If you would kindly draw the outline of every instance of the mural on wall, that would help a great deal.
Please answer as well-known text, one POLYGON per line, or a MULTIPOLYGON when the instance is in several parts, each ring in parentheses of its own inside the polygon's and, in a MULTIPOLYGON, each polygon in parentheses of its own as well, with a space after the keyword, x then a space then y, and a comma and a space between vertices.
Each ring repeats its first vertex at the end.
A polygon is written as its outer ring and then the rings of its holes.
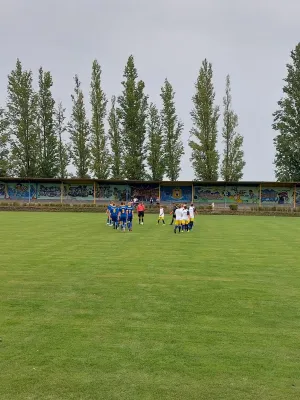
POLYGON ((192 201, 192 186, 164 186, 162 185, 160 189, 160 197, 161 201, 184 201, 188 202, 192 201))
POLYGON ((223 186, 206 186, 208 187, 200 186, 194 186, 194 202, 205 203, 224 203, 225 201, 225 197, 224 195, 225 191, 225 187, 223 186))
POLYGON ((249 186, 226 186, 225 190, 226 202, 230 203, 245 204, 255 204, 259 203, 259 186, 247 187, 249 186))
POLYGON ((56 200, 60 199, 61 195, 61 185, 57 183, 39 183, 38 186, 37 195, 38 199, 45 200, 56 200))
POLYGON ((36 199, 37 194, 36 191, 36 184, 22 183, 10 183, 10 181, 7 185, 7 197, 12 200, 16 200, 21 199, 23 200, 36 199))
POLYGON ((93 200, 94 198, 94 185, 92 184, 77 184, 73 183, 75 184, 66 184, 66 192, 64 195, 67 199, 86 200, 93 200))
POLYGON ((137 184, 135 185, 129 186, 129 198, 132 199, 136 198, 141 201, 149 202, 151 198, 155 201, 159 198, 159 189, 158 185, 152 184, 137 184))
POLYGON ((296 191, 295 195, 296 205, 299 206, 300 204, 300 187, 296 187, 296 191))
POLYGON ((119 185, 115 184, 115 185, 111 184, 105 185, 101 184, 97 184, 96 189, 96 196, 97 200, 108 201, 126 201, 128 198, 129 189, 128 185, 119 185))
POLYGON ((6 187, 4 183, 0 182, 0 199, 5 199, 6 197, 6 187))
POLYGON ((255 204, 259 202, 259 187, 257 186, 250 187, 246 186, 209 186, 205 187, 201 186, 194 186, 194 201, 201 203, 226 203, 249 204, 255 204))
POLYGON ((281 205, 286 204, 293 204, 294 189, 292 188, 287 188, 281 187, 283 188, 276 187, 272 188, 272 187, 265 188, 263 187, 261 191, 261 202, 266 204, 277 204, 281 205))

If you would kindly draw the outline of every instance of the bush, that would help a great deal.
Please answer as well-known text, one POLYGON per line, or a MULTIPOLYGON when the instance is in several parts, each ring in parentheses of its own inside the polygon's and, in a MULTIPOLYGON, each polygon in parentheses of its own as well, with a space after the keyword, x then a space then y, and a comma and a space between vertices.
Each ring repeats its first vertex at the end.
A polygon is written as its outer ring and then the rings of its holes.
POLYGON ((238 209, 238 205, 236 204, 230 204, 229 207, 231 211, 237 211, 238 209))

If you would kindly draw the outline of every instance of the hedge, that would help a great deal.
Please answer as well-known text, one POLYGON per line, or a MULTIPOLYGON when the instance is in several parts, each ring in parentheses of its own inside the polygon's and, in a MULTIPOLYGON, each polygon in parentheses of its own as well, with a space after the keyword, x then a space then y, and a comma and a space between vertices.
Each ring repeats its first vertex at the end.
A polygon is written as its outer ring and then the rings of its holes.
MULTIPOLYGON (((84 203, 80 204, 58 203, 38 203, 0 202, 0 211, 19 211, 42 212, 80 212, 105 213, 107 208, 107 204, 94 204, 84 203)), ((259 216, 277 216, 300 217, 300 207, 294 209, 282 207, 271 207, 267 208, 259 207, 255 207, 244 209, 238 209, 234 207, 230 209, 214 209, 213 211, 211 206, 201 206, 197 208, 198 214, 205 215, 226 215, 259 216)), ((151 207, 146 208, 146 213, 151 214, 157 214, 159 210, 158 206, 154 205, 151 207)), ((165 207, 165 212, 167 216, 172 211, 172 207, 165 207)))

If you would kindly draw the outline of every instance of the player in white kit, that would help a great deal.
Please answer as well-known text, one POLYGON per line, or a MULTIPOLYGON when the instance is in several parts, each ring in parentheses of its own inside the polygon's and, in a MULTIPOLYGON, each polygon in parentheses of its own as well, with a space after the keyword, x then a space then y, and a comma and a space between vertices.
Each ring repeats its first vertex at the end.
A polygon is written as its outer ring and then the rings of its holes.
POLYGON ((164 216, 164 209, 161 205, 160 208, 158 220, 157 224, 161 223, 159 222, 162 221, 163 225, 165 225, 164 216))
POLYGON ((189 210, 188 210, 186 205, 185 205, 182 212, 183 217, 182 218, 182 230, 188 232, 189 232, 189 210))
POLYGON ((175 214, 175 222, 174 233, 176 234, 178 229, 179 233, 180 233, 182 224, 182 219, 183 217, 182 212, 182 208, 180 207, 176 209, 175 214))
POLYGON ((190 218, 189 229, 191 230, 193 229, 195 214, 195 208, 193 204, 194 203, 192 203, 189 208, 189 214, 190 218))

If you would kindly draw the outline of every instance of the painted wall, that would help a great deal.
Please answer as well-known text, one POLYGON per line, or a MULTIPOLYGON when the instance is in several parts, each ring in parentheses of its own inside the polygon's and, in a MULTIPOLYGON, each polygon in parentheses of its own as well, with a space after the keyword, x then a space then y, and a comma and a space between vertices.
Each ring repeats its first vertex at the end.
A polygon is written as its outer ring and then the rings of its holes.
POLYGON ((188 202, 192 201, 192 186, 167 186, 161 185, 160 192, 160 197, 161 201, 170 201, 174 202, 179 201, 184 201, 188 202))
MULTIPOLYGON (((160 192, 161 201, 170 202, 192 202, 192 186, 174 185, 170 186, 166 184, 162 184, 159 192, 159 185, 145 182, 143 183, 130 185, 124 184, 103 184, 95 183, 96 191, 95 196, 97 201, 127 201, 136 197, 140 200, 147 202, 152 198, 155 202, 159 197, 160 192)), ((243 204, 259 204, 260 189, 259 186, 246 186, 242 184, 238 185, 219 186, 215 185, 194 186, 194 202, 200 204, 228 204, 232 203, 243 204)), ((61 198, 61 184, 56 182, 52 183, 30 183, 19 181, 17 182, 0 182, 0 199, 22 200, 27 201, 30 199, 45 200, 49 201, 54 200, 59 201, 61 198)), ((263 205, 287 205, 292 206, 294 202, 294 188, 282 187, 266 187, 262 186, 261 192, 262 196, 261 201, 263 205)), ((94 183, 82 184, 72 183, 65 183, 63 187, 63 200, 94 201, 94 183)), ((300 185, 296 189, 296 204, 300 207, 300 185)))
POLYGON ((36 199, 37 196, 36 183, 33 184, 23 183, 22 182, 14 183, 9 182, 7 185, 7 198, 11 199, 12 200, 16 200, 20 199, 23 200, 36 199))
POLYGON ((37 198, 43 200, 59 200, 61 197, 61 185, 56 183, 39 183, 37 189, 37 198))
POLYGON ((6 197, 6 188, 5 183, 0 182, 0 199, 5 199, 6 197))
POLYGON ((281 187, 283 188, 273 187, 275 188, 269 187, 265 187, 267 188, 262 187, 261 196, 261 203, 267 205, 267 204, 274 205, 281 205, 285 204, 289 205, 293 204, 294 189, 292 188, 287 188, 281 187))
POLYGON ((196 186, 194 188, 194 202, 197 203, 210 204, 213 202, 216 204, 230 204, 234 203, 241 204, 255 204, 259 203, 259 186, 254 186, 252 187, 246 186, 196 186))
POLYGON ((119 201, 124 201, 127 199, 129 188, 128 190, 128 185, 113 185, 111 184, 107 185, 103 185, 97 184, 96 187, 96 198, 97 200, 108 201, 112 200, 119 201))
POLYGON ((66 198, 80 201, 93 200, 94 198, 94 185, 92 184, 66 184, 66 198))

